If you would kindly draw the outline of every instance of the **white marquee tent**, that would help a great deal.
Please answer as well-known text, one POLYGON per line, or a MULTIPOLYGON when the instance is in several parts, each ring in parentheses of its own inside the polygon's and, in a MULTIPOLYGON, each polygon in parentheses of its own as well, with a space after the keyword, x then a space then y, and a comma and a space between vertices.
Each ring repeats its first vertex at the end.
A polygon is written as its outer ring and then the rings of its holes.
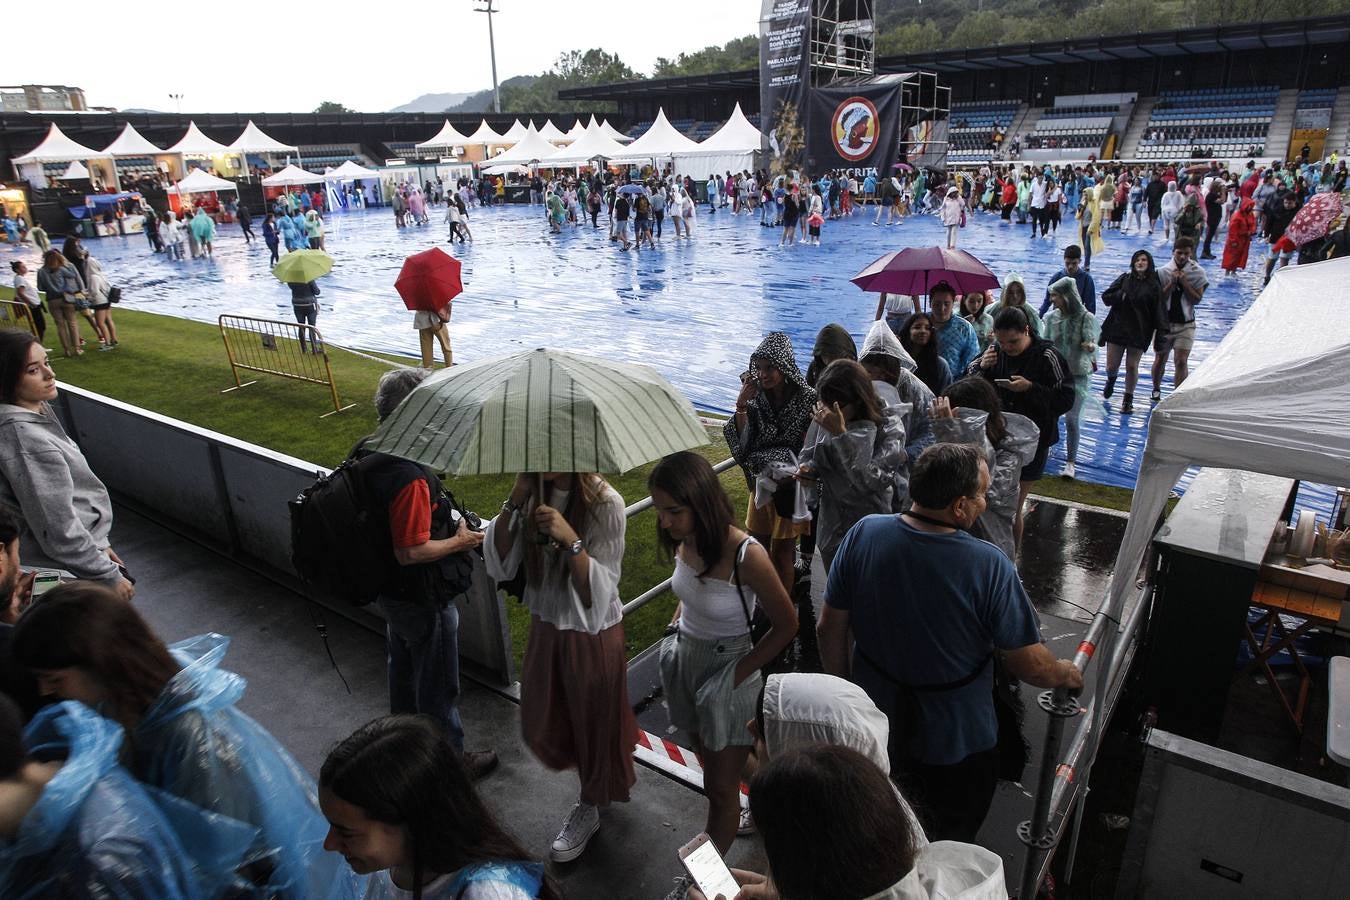
MULTIPOLYGON (((505 143, 515 143, 523 139, 528 129, 526 125, 517 118, 506 132, 500 136, 500 142, 505 143)), ((482 133, 495 134, 484 120, 478 131, 475 135, 476 138, 482 133)))
POLYGON ((143 137, 128 121, 118 137, 103 151, 104 155, 116 158, 123 157, 148 157, 165 152, 143 137))
POLYGON ((217 177, 194 166, 188 176, 169 189, 169 193, 204 193, 227 190, 237 192, 237 186, 232 182, 217 177))
POLYGON ((583 165, 598 157, 610 160, 626 157, 627 149, 604 134, 602 128, 587 131, 585 135, 570 145, 559 148, 551 155, 546 158, 541 158, 541 165, 552 167, 573 167, 583 165))
POLYGON ((17 166, 29 163, 43 163, 100 158, 106 155, 80 144, 67 136, 55 124, 51 124, 47 135, 41 143, 28 153, 13 159, 12 163, 17 166))
POLYGON ((365 167, 352 160, 346 160, 340 166, 325 173, 324 178, 328 180, 346 181, 379 177, 379 172, 365 167))
POLYGON ((699 149, 699 144, 686 136, 673 127, 665 116, 663 109, 659 109, 655 120, 649 129, 625 148, 620 159, 627 161, 658 161, 695 152, 699 149))
POLYGON ((605 135, 616 142, 623 143, 629 143, 634 140, 616 129, 605 119, 600 123, 600 127, 605 135))
POLYGON ((194 121, 190 121, 184 136, 175 144, 164 151, 166 153, 178 154, 185 157, 202 158, 210 156, 235 152, 228 147, 204 135, 196 125, 194 121))
POLYGON ((496 164, 505 164, 509 163, 526 164, 546 158, 557 152, 558 148, 551 144, 540 135, 531 124, 526 130, 526 135, 517 143, 498 156, 492 158, 491 163, 496 164))
POLYGON ((267 187, 286 186, 301 186, 322 183, 325 179, 324 175, 306 171, 292 164, 280 171, 262 179, 262 184, 267 187))
POLYGON ((579 117, 572 127, 565 135, 565 140, 569 142, 573 142, 580 139, 586 132, 586 126, 579 117))
POLYGON ((546 140, 552 142, 566 140, 566 134, 559 129, 549 118, 539 130, 539 135, 546 140))
POLYGON ((517 119, 505 135, 499 134, 483 119, 477 129, 470 137, 470 143, 488 146, 495 145, 511 145, 524 138, 526 130, 517 119))
POLYGON ((268 153, 273 154, 292 153, 299 154, 298 146, 285 144, 268 136, 250 120, 238 138, 228 146, 230 152, 241 154, 254 153, 268 153))
POLYGON ((676 162, 681 173, 702 179, 715 172, 754 170, 754 154, 761 149, 763 137, 759 130, 748 120, 738 102, 732 115, 724 125, 706 139, 698 144, 696 150, 676 162))
POLYGON ((416 144, 417 149, 432 148, 449 148, 457 146, 461 147, 482 142, 466 136, 460 132, 446 119, 440 131, 430 139, 416 144))
POLYGON ((61 180, 86 180, 90 178, 90 172, 80 161, 71 161, 67 168, 62 175, 57 177, 61 180))

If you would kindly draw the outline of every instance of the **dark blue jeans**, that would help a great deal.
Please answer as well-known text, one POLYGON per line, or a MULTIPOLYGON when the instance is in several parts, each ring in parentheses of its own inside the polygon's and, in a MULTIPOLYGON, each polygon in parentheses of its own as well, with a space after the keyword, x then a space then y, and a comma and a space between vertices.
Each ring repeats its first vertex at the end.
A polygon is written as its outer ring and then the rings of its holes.
POLYGON ((386 618, 387 672, 391 714, 426 714, 442 725, 456 750, 463 752, 464 732, 457 704, 460 688, 457 634, 459 619, 458 609, 453 602, 440 610, 427 603, 411 602, 380 596, 377 601, 386 618))

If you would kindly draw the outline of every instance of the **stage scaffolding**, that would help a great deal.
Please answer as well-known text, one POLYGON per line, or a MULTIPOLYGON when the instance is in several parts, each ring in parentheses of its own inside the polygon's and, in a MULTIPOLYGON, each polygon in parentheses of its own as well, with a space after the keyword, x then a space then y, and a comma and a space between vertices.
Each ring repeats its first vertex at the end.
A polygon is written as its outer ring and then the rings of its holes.
POLYGON ((875 31, 871 0, 813 0, 809 44, 809 57, 812 86, 825 86, 844 79, 872 76, 875 72, 875 31))

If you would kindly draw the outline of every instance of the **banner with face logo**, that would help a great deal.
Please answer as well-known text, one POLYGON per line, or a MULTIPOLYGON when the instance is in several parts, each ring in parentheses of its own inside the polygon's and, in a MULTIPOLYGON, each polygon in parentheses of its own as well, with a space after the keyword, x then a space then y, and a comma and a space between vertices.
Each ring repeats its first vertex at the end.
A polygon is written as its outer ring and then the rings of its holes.
POLYGON ((771 168, 777 173, 800 167, 805 147, 805 99, 809 85, 809 58, 808 47, 812 0, 762 0, 760 23, 760 129, 766 134, 771 168))
POLYGON ((860 83, 814 88, 810 93, 806 147, 806 166, 813 175, 838 168, 861 175, 871 171, 880 176, 890 176, 899 151, 902 128, 913 125, 902 121, 904 75, 885 75, 860 83))

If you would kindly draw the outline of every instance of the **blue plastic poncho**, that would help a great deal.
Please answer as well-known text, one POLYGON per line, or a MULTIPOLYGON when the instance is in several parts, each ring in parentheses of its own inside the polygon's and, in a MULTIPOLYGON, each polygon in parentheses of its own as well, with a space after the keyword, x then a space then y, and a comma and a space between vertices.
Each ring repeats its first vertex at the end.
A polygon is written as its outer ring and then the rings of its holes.
POLYGON ((0 896, 11 898, 67 897, 166 900, 201 897, 184 862, 185 854, 176 836, 143 788, 119 765, 117 755, 123 739, 122 727, 77 702, 66 702, 43 709, 25 731, 25 745, 35 756, 65 760, 24 820, 14 840, 0 840, 0 896))
MULTIPOLYGON (((497 861, 470 865, 451 875, 444 876, 424 886, 422 890, 423 900, 457 900, 464 896, 472 896, 471 885, 491 886, 498 889, 494 896, 508 896, 515 900, 531 900, 536 897, 543 880, 543 866, 538 863, 518 861, 497 861)), ((412 894, 394 885, 386 870, 375 873, 363 900, 403 900, 412 894)))
POLYGON ((235 706, 247 686, 242 676, 218 668, 230 641, 219 634, 206 634, 171 645, 170 650, 184 668, 175 675, 132 733, 135 772, 141 780, 214 815, 200 823, 201 835, 184 842, 197 857, 196 840, 230 842, 241 822, 258 829, 243 870, 249 881, 266 886, 267 896, 310 899, 359 897, 365 881, 352 873, 339 856, 322 850, 328 826, 318 808, 316 784, 274 737, 235 706))

